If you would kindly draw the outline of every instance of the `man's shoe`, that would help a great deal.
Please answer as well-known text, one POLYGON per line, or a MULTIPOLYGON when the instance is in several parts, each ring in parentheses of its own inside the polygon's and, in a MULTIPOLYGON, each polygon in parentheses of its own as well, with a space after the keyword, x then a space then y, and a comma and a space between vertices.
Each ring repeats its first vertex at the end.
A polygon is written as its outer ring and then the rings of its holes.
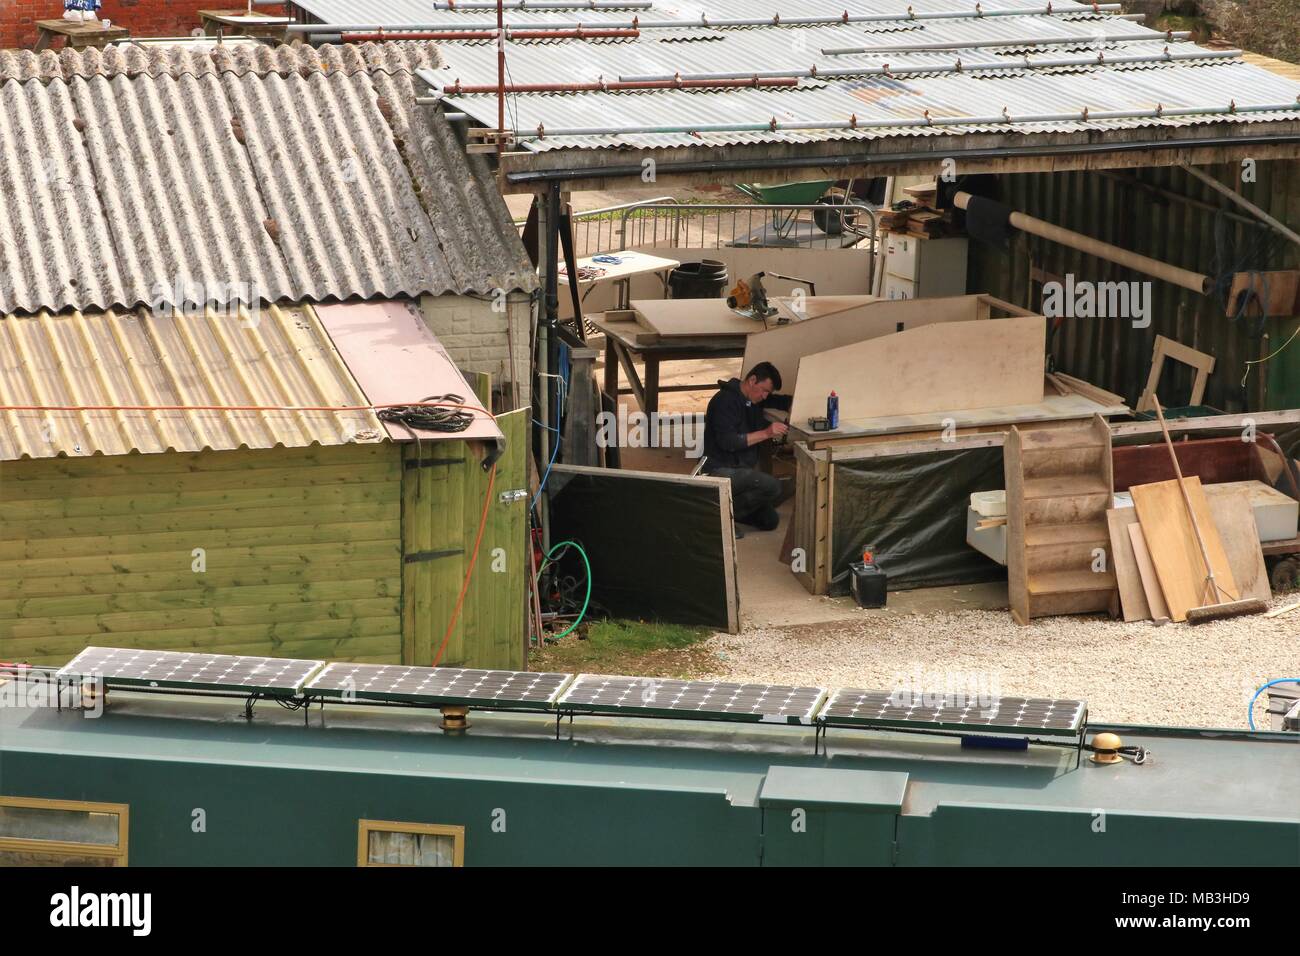
POLYGON ((778 527, 780 519, 778 512, 772 507, 769 506, 757 512, 753 517, 752 522, 758 529, 765 531, 771 531, 778 527))

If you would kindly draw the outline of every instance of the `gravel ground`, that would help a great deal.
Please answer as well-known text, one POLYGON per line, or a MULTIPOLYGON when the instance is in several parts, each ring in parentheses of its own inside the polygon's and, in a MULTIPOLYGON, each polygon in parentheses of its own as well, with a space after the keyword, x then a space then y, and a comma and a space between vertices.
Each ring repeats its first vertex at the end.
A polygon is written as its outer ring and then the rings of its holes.
MULTIPOLYGON (((736 635, 717 634, 703 645, 717 666, 707 677, 722 680, 909 689, 913 691, 1086 698, 1092 721, 1230 728, 1247 727, 1246 709, 1255 688, 1271 679, 1300 676, 1300 610, 1270 620, 1258 615, 1200 625, 1125 623, 1094 617, 1056 617, 1019 628, 1005 611, 962 611, 873 617, 870 621, 755 629, 736 635)), ((1255 709, 1256 726, 1268 727, 1263 694, 1255 709)), ((1292 595, 1275 599, 1274 608, 1296 600, 1292 595)))

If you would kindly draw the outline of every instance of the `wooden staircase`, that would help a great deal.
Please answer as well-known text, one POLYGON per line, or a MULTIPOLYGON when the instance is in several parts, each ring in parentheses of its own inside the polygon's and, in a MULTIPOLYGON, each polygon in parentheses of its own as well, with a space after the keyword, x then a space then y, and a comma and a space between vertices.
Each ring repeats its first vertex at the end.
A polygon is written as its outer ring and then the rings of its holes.
POLYGON ((1022 625, 1037 617, 1112 610, 1117 591, 1116 578, 1112 567, 1106 511, 1112 506, 1113 483, 1110 431, 1106 421, 1099 415, 1086 425, 1029 430, 1011 429, 1004 448, 1008 524, 1007 555, 1010 610, 1015 620, 1022 625), (1098 561, 1098 549, 1104 552, 1104 565, 1098 561))

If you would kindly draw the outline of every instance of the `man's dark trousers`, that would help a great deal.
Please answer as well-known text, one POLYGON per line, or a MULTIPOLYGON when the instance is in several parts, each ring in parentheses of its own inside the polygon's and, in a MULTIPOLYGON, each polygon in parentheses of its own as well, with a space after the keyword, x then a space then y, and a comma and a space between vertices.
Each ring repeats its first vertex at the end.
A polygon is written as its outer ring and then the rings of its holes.
POLYGON ((781 496, 781 485, 778 479, 757 469, 720 467, 707 471, 708 476, 729 478, 731 485, 734 517, 739 521, 749 523, 748 519, 756 517, 767 508, 774 508, 781 496))

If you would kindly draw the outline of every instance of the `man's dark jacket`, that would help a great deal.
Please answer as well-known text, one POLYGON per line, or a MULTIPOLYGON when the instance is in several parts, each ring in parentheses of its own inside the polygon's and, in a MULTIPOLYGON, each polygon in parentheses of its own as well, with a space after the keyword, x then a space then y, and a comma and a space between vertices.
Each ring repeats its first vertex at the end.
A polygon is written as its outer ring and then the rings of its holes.
POLYGON ((758 459, 758 448, 747 444, 747 434, 765 429, 770 423, 764 414, 765 409, 789 410, 792 400, 791 396, 772 394, 762 403, 755 404, 748 401, 741 392, 741 381, 735 377, 724 383, 720 382, 720 389, 709 402, 705 418, 704 453, 709 458, 703 470, 707 473, 719 468, 756 468, 758 459))

